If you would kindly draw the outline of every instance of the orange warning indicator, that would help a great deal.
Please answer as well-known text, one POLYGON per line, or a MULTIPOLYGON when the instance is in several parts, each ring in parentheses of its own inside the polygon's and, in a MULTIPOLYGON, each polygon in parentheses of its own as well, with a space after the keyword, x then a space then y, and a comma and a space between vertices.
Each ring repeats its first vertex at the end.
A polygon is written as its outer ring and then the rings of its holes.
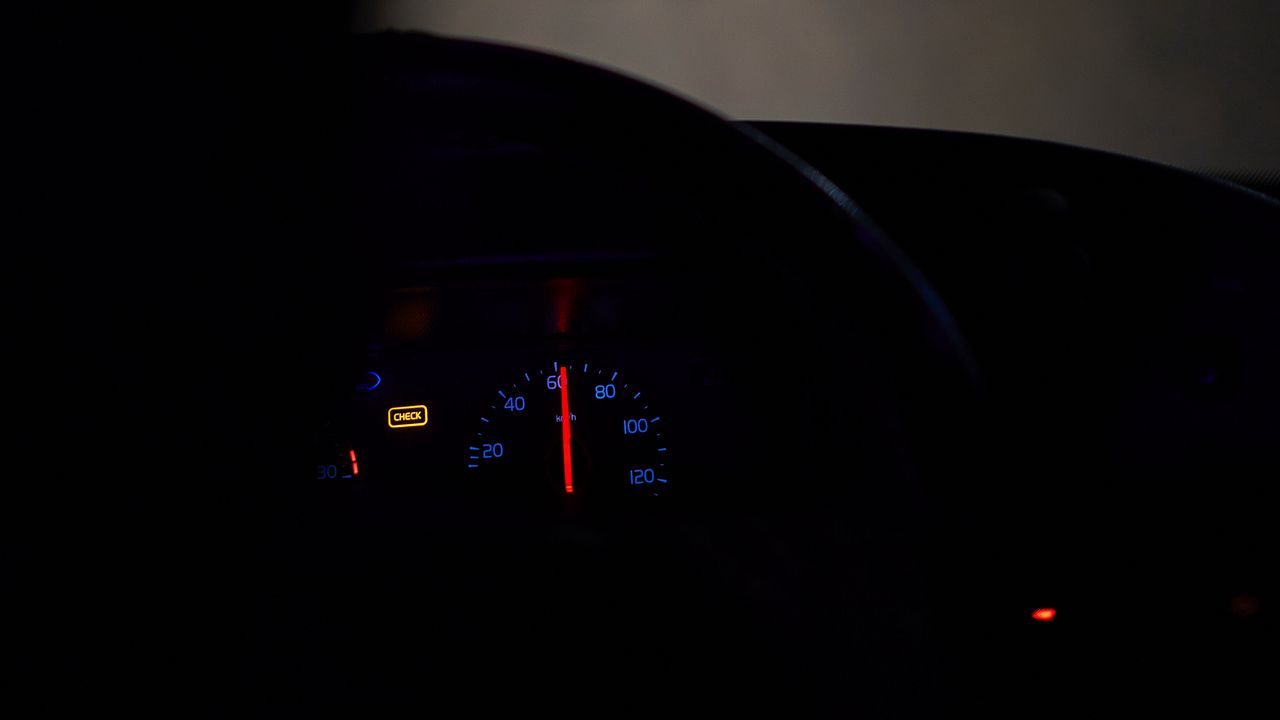
POLYGON ((426 425, 428 421, 428 411, 425 405, 393 407, 388 410, 388 427, 395 428, 416 427, 426 425))

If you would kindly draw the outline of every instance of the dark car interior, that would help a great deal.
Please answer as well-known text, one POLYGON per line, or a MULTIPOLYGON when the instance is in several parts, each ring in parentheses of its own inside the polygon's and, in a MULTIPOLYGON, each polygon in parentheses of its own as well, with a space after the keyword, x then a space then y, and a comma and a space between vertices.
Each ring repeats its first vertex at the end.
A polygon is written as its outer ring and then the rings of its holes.
POLYGON ((18 373, 18 467, 6 502, 5 591, 12 598, 9 697, 29 691, 42 707, 156 704, 180 715, 545 712, 606 717, 671 712, 805 716, 1048 715, 1262 707, 1269 690, 1266 604, 1274 578, 1271 484, 1280 474, 1280 201, 1259 190, 1152 162, 1054 143, 947 131, 814 123, 730 122, 653 87, 589 65, 525 50, 414 33, 233 32, 234 44, 202 20, 157 35, 121 20, 70 27, 42 58, 37 113, 18 153, 30 192, 8 270, 18 373))

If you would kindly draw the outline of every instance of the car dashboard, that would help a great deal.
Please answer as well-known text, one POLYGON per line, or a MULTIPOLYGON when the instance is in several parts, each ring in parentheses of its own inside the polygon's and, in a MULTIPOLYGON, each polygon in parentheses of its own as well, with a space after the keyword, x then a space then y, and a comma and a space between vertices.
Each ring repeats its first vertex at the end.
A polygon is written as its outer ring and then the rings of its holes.
MULTIPOLYGON (((324 135, 282 121, 219 167, 236 181, 201 267, 124 283, 118 312, 140 326, 99 340, 130 347, 104 364, 117 379, 150 359, 147 401, 131 385, 112 400, 148 427, 154 468, 183 467, 193 446, 208 463, 206 483, 137 482, 119 516, 141 529, 118 555, 200 570, 180 606, 217 619, 196 641, 174 643, 162 629, 146 634, 144 668, 194 655, 221 708, 439 707, 459 701, 476 712, 557 706, 603 715, 647 714, 685 705, 719 713, 926 715, 970 709, 1054 715, 1095 709, 1098 698, 1219 702, 1222 687, 1244 698, 1262 686, 1259 598, 1270 593, 1264 496, 1277 466, 1280 206, 1273 198, 1208 177, 1125 157, 1048 143, 939 131, 791 123, 731 123, 656 89, 597 68, 517 49, 390 32, 356 38, 345 59, 339 117, 324 135), (198 433, 159 410, 200 407, 198 433)), ((66 283, 85 308, 103 298, 98 264, 66 283)), ((86 501, 78 527, 108 522, 86 501)), ((104 428, 94 458, 120 446, 104 428)), ((141 587, 170 586, 143 569, 141 587)))

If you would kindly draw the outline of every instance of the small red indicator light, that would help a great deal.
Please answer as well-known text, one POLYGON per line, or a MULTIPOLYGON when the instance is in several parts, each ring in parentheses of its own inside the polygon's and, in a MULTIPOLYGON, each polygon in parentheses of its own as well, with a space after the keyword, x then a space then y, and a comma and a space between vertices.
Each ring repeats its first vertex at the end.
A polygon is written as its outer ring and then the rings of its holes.
POLYGON ((1030 615, 1034 620, 1046 622, 1051 621, 1056 617, 1056 610, 1052 608, 1041 608, 1036 610, 1030 615))

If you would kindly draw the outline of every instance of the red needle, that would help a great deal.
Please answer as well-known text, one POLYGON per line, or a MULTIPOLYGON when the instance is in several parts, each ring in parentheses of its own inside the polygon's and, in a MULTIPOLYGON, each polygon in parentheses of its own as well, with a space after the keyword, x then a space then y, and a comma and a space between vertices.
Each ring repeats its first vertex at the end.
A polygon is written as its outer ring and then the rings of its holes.
POLYGON ((561 393, 562 437, 565 490, 567 494, 573 494, 573 483, 571 445, 571 426, 570 419, 568 377, 566 368, 562 366, 559 373, 559 381, 561 393))

